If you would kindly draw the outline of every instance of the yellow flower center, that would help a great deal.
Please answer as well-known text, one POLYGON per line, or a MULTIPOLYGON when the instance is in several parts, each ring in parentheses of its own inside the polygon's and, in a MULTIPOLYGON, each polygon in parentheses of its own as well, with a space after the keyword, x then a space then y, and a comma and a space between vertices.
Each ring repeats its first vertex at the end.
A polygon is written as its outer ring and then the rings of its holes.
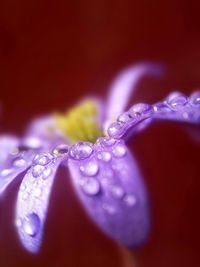
POLYGON ((86 100, 65 113, 63 114, 55 114, 55 117, 56 123, 58 127, 64 134, 68 138, 70 143, 75 143, 79 141, 84 141, 95 142, 98 137, 102 136, 102 131, 99 124, 98 119, 98 108, 95 102, 91 100, 86 100))

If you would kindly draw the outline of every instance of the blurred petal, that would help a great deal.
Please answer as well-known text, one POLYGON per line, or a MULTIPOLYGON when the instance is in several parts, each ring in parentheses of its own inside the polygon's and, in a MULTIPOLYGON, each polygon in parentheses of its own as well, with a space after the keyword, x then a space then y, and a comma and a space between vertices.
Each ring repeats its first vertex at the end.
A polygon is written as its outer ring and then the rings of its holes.
POLYGON ((78 195, 86 210, 93 220, 107 235, 125 245, 130 246, 138 246, 146 239, 149 231, 150 222, 147 195, 143 181, 135 160, 128 150, 123 141, 116 141, 105 138, 100 138, 93 148, 93 152, 87 148, 83 149, 83 144, 81 144, 83 151, 88 153, 79 153, 80 157, 77 157, 77 148, 78 144, 73 148, 72 146, 69 156, 69 167, 72 176, 72 180, 78 195))
POLYGON ((37 252, 40 248, 42 240, 44 224, 45 223, 50 195, 52 187, 56 174, 56 172, 63 158, 61 157, 54 158, 51 154, 42 154, 35 157, 34 163, 30 170, 26 174, 20 186, 16 204, 16 224, 21 242, 26 249, 33 253, 37 252))
POLYGON ((147 62, 131 66, 120 73, 114 81, 110 89, 110 93, 108 98, 107 109, 107 113, 106 117, 105 128, 123 112, 127 106, 131 96, 134 92, 138 83, 143 77, 145 75, 154 75, 158 76, 162 74, 163 70, 161 65, 147 62))
POLYGON ((32 161, 34 154, 33 152, 27 151, 25 152, 21 152, 14 156, 15 155, 9 155, 3 164, 3 168, 0 169, 0 197, 10 183, 21 173, 27 169, 30 165, 32 161))
POLYGON ((55 147, 55 144, 64 140, 65 139, 63 135, 59 130, 57 126, 53 116, 47 115, 49 116, 45 116, 34 119, 29 126, 26 132, 25 136, 22 141, 24 145, 34 149, 38 149, 45 148, 43 149, 52 148, 52 143, 55 147))
POLYGON ((12 154, 18 147, 20 142, 18 138, 14 136, 10 135, 1 135, 0 138, 0 171, 3 167, 3 165, 9 154, 12 154))
POLYGON ((136 133, 142 130, 151 123, 160 120, 170 120, 174 121, 181 122, 191 123, 195 125, 200 125, 200 93, 198 92, 193 93, 189 98, 181 93, 177 92, 172 92, 164 101, 151 105, 140 103, 135 105, 130 108, 129 111, 125 112, 118 117, 117 121, 111 124, 108 128, 108 136, 119 139, 123 137, 126 137, 136 133))

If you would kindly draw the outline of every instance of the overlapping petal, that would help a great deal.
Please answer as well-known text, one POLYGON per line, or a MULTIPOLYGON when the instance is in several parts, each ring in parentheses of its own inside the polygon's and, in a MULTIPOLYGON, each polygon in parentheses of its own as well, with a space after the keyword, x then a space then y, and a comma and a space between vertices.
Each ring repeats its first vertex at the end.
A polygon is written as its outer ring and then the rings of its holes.
POLYGON ((25 176, 20 186, 17 198, 16 207, 16 224, 20 239, 24 247, 32 253, 36 253, 40 248, 42 240, 43 234, 44 223, 45 223, 50 195, 52 187, 56 174, 56 172, 60 164, 64 157, 55 157, 51 154, 40 154, 35 157, 32 167, 28 171, 25 176))
POLYGON ((147 238, 149 230, 150 224, 148 201, 147 193, 145 188, 144 183, 135 160, 125 145, 123 141, 116 141, 113 139, 101 138, 92 149, 87 148, 88 144, 85 144, 85 151, 83 148, 84 144, 80 144, 85 152, 81 157, 77 157, 77 150, 78 144, 71 149, 71 153, 68 164, 72 176, 72 180, 78 195, 86 210, 96 224, 108 235, 112 238, 127 246, 138 246, 147 238))
POLYGON ((25 151, 18 153, 15 155, 9 154, 1 167, 0 172, 0 196, 1 196, 7 187, 16 177, 27 169, 30 165, 35 154, 33 151, 25 151))

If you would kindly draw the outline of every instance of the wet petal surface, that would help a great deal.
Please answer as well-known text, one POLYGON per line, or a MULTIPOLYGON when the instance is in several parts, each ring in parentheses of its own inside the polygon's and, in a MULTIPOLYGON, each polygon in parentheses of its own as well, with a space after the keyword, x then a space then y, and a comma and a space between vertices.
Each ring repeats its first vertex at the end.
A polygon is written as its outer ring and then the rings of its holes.
POLYGON ((71 172, 73 182, 77 192, 86 210, 96 224, 99 225, 102 230, 112 238, 128 246, 139 246, 147 237, 149 230, 150 223, 148 201, 145 187, 137 166, 133 157, 128 150, 123 141, 117 141, 113 139, 101 138, 94 146, 92 154, 83 160, 69 159, 69 168, 71 172))
POLYGON ((22 243, 26 249, 33 253, 37 252, 40 248, 43 234, 43 230, 46 217, 47 213, 49 198, 56 173, 57 169, 62 161, 63 157, 55 157, 50 154, 45 154, 36 155, 34 160, 33 165, 24 177, 23 181, 20 186, 16 204, 16 224, 20 239, 22 243))

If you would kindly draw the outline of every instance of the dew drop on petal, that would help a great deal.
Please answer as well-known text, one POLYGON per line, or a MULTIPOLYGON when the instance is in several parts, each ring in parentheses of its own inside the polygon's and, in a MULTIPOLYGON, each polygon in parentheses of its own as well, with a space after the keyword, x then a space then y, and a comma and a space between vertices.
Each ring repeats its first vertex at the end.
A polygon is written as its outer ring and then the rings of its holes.
POLYGON ((33 165, 32 172, 33 177, 39 177, 43 172, 45 168, 44 166, 40 165, 35 165, 34 167, 33 165))
POLYGON ((98 194, 100 190, 100 185, 97 179, 91 178, 86 178, 88 179, 83 179, 85 180, 80 182, 82 183, 80 183, 84 192, 87 194, 92 196, 98 194))
POLYGON ((24 232, 28 235, 33 237, 36 236, 40 229, 40 220, 39 216, 35 213, 32 213, 28 215, 24 218, 22 225, 24 232))
POLYGON ((82 160, 87 158, 92 154, 93 150, 93 144, 88 142, 80 142, 76 144, 71 147, 69 151, 69 155, 72 159, 79 160, 79 159, 82 160))
POLYGON ((193 93, 190 97, 190 104, 194 106, 200 106, 200 91, 197 91, 193 93))
POLYGON ((112 195, 117 198, 122 198, 124 194, 124 191, 122 187, 115 185, 114 184, 111 188, 112 195))
POLYGON ((174 109, 178 109, 185 105, 187 102, 187 97, 181 93, 177 92, 175 92, 171 93, 167 98, 166 101, 168 105, 174 109))
POLYGON ((126 147, 124 145, 120 144, 116 145, 113 149, 113 155, 118 158, 124 157, 126 154, 126 147))
POLYGON ((49 164, 52 159, 52 155, 48 153, 46 154, 40 154, 35 156, 34 161, 33 159, 34 164, 42 165, 43 166, 49 164))
POLYGON ((134 195, 130 194, 129 194, 125 196, 123 200, 124 200, 125 203, 129 206, 134 206, 136 203, 136 197, 134 195))
POLYGON ((36 197, 40 197, 42 193, 42 192, 41 188, 35 188, 33 192, 34 196, 36 197))
POLYGON ((18 167, 24 167, 26 165, 26 161, 22 158, 16 158, 13 162, 13 166, 18 167))
POLYGON ((124 113, 120 115, 117 119, 118 122, 121 123, 126 123, 130 121, 131 119, 131 117, 129 113, 128 112, 124 112, 124 113))
POLYGON ((111 136, 116 136, 120 131, 122 127, 122 124, 118 122, 115 122, 111 124, 108 129, 108 134, 111 136))
POLYGON ((98 164, 94 161, 90 161, 80 166, 80 171, 81 171, 83 175, 88 176, 94 176, 98 173, 99 169, 99 168, 98 164))
POLYGON ((6 177, 10 175, 13 171, 13 169, 3 169, 0 173, 1 178, 2 177, 6 177))
POLYGON ((44 180, 48 178, 52 173, 52 169, 50 167, 46 167, 43 171, 42 174, 42 179, 44 179, 44 180))
POLYGON ((117 212, 116 211, 115 207, 110 204, 106 203, 105 202, 102 206, 102 207, 108 214, 113 215, 117 212))
POLYGON ((112 157, 110 153, 106 151, 100 151, 102 152, 98 152, 97 157, 98 159, 105 162, 109 162, 110 161, 112 157))
POLYGON ((69 146, 65 144, 61 144, 57 146, 53 149, 53 152, 52 150, 53 155, 57 156, 61 156, 68 153, 69 149, 69 146))

